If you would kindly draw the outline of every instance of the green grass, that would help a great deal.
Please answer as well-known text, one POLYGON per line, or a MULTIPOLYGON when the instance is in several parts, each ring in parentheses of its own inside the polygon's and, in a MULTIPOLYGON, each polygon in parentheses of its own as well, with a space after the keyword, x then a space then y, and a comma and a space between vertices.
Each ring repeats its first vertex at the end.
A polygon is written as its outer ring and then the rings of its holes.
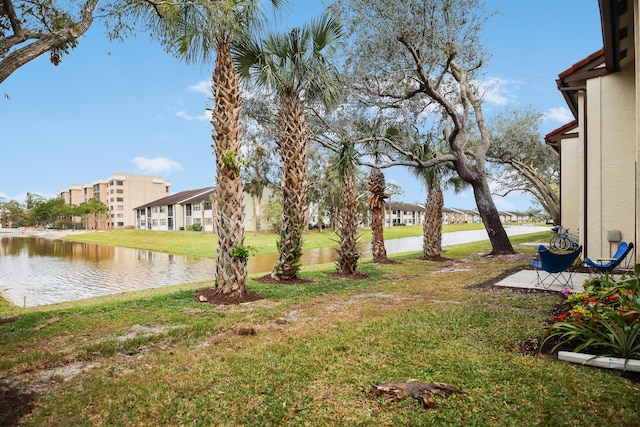
POLYGON ((314 282, 297 286, 268 285, 249 280, 249 287, 264 294, 266 299, 244 306, 217 306, 194 302, 192 290, 212 284, 200 283, 22 310, 18 321, 0 325, 0 377, 19 375, 24 383, 43 384, 48 391, 37 395, 33 411, 21 421, 23 425, 225 425, 357 426, 384 425, 508 426, 635 425, 640 408, 640 387, 620 377, 617 373, 566 364, 550 358, 531 357, 512 350, 520 341, 540 336, 548 311, 561 297, 547 293, 523 294, 506 289, 480 289, 467 287, 526 261, 536 248, 518 244, 548 238, 548 232, 511 239, 524 256, 508 258, 473 255, 491 250, 488 241, 447 248, 446 257, 459 260, 451 266, 417 260, 417 253, 397 255, 398 264, 361 264, 369 278, 362 280, 345 280, 329 274, 333 269, 329 265, 304 268, 303 275, 314 282), (385 381, 403 381, 412 378, 427 382, 444 382, 464 390, 466 394, 437 399, 439 408, 427 411, 411 400, 391 402, 368 396, 371 385, 385 381), (76 364, 91 368, 71 378, 50 369, 76 364))
MULTIPOLYGON (((217 236, 207 233, 188 231, 173 231, 169 232, 125 229, 106 232, 96 232, 68 235, 64 239, 72 241, 96 243, 151 250, 170 253, 197 256, 207 256, 212 257, 216 255, 217 241, 217 236)), ((276 243, 278 236, 273 233, 267 233, 254 236, 252 232, 246 232, 245 237, 245 244, 254 248, 257 253, 277 253, 276 243)), ((332 230, 323 230, 322 232, 316 231, 310 231, 303 236, 303 249, 336 246, 338 237, 332 230)), ((392 239, 422 235, 422 226, 403 226, 384 229, 385 239, 392 239)), ((483 229, 483 224, 460 224, 456 225, 445 225, 442 232, 483 229)), ((371 228, 363 228, 361 235, 361 243, 368 243, 371 239, 371 228)))

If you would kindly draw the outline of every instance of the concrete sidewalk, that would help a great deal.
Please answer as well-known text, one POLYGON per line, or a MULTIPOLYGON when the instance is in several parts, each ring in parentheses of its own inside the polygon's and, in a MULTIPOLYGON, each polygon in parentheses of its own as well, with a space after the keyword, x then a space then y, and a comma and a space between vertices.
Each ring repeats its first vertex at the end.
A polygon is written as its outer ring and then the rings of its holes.
MULTIPOLYGON (((539 284, 537 275, 534 270, 522 270, 496 283, 496 286, 501 286, 517 288, 525 288, 545 290, 545 287, 539 284)), ((583 284, 589 277, 589 273, 574 273, 572 277, 573 289, 569 288, 570 291, 574 293, 581 293, 584 291, 583 284)), ((553 284, 546 290, 562 292, 564 285, 553 284)), ((550 278, 546 278, 545 283, 549 283, 554 279, 550 278)))

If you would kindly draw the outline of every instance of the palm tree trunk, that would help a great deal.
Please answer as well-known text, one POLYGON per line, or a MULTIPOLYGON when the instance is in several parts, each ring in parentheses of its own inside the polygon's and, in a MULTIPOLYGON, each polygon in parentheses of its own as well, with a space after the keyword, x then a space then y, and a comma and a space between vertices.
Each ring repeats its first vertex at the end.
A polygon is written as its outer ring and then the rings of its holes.
POLYGON ((240 171, 240 114, 239 81, 231 57, 228 44, 222 42, 218 45, 215 69, 212 80, 215 106, 212 123, 214 127, 214 149, 217 169, 216 184, 218 243, 216 270, 216 288, 223 294, 230 297, 242 296, 246 291, 247 263, 246 257, 234 256, 233 249, 243 244, 244 232, 243 186, 240 171))
POLYGON ((441 242, 442 244, 442 214, 444 199, 442 189, 439 185, 429 188, 425 208, 425 220, 423 224, 423 253, 425 257, 430 258, 439 257, 442 251, 441 242))
POLYGON ((369 192, 370 190, 369 206, 371 214, 371 226, 372 238, 371 243, 373 262, 384 262, 388 261, 384 240, 384 234, 383 230, 384 226, 385 208, 385 187, 386 187, 384 175, 380 170, 371 170, 369 178, 369 192))
POLYGON ((348 168, 345 172, 342 195, 343 204, 340 212, 339 221, 340 229, 339 233, 340 237, 340 246, 338 250, 338 258, 337 263, 338 271, 343 274, 352 274, 356 273, 358 262, 360 255, 358 245, 358 226, 359 222, 357 200, 357 182, 355 172, 352 168, 348 168))
POLYGON ((277 141, 282 163, 282 196, 283 206, 282 227, 277 245, 279 250, 279 258, 272 272, 272 276, 279 280, 297 279, 299 272, 305 222, 305 214, 307 206, 307 169, 306 146, 308 135, 303 106, 298 96, 283 96, 277 119, 277 141))

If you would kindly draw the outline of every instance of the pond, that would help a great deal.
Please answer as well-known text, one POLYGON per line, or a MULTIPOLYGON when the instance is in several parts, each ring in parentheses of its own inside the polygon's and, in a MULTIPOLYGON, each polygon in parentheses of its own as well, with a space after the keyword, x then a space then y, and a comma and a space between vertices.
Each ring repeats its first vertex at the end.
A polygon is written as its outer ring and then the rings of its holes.
MULTIPOLYGON (((212 280, 215 273, 215 259, 183 256, 150 251, 35 237, 0 236, 0 293, 11 303, 17 306, 32 306, 56 303, 98 296, 200 281, 212 280)), ((330 263, 336 260, 335 248, 317 248, 303 251, 302 266, 330 263)), ((384 241, 388 254, 422 250, 422 236, 384 241)), ((249 275, 269 273, 277 260, 278 254, 260 254, 250 258, 248 265, 249 275)), ((443 234, 443 246, 487 239, 485 230, 447 233, 443 234)), ((523 226, 506 228, 509 235, 532 233, 547 228, 523 226)), ((366 256, 370 256, 368 244, 363 247, 366 256)))

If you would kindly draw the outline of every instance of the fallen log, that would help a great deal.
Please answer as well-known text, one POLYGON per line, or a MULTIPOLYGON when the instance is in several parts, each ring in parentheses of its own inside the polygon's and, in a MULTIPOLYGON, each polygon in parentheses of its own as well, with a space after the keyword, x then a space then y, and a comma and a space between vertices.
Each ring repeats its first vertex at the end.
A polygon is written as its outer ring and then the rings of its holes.
POLYGON ((409 398, 414 398, 426 409, 433 409, 437 407, 435 396, 448 397, 452 394, 465 394, 464 391, 440 382, 427 383, 421 382, 415 379, 411 379, 405 382, 384 382, 373 386, 369 393, 372 397, 382 397, 393 401, 397 401, 409 398))

